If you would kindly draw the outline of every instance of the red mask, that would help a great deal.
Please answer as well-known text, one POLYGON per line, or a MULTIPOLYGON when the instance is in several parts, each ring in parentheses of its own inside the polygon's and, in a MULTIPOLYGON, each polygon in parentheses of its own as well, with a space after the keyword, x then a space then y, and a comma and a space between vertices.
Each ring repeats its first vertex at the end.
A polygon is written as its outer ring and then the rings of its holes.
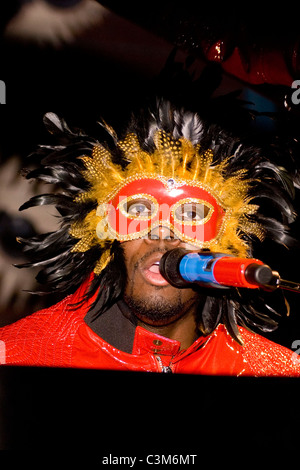
POLYGON ((130 179, 114 194, 106 206, 109 238, 114 238, 120 241, 126 241, 139 238, 148 237, 152 230, 159 226, 167 227, 175 237, 183 241, 191 243, 202 248, 208 248, 217 238, 224 224, 225 210, 217 200, 201 183, 192 181, 188 182, 164 177, 154 176, 156 177, 130 179))

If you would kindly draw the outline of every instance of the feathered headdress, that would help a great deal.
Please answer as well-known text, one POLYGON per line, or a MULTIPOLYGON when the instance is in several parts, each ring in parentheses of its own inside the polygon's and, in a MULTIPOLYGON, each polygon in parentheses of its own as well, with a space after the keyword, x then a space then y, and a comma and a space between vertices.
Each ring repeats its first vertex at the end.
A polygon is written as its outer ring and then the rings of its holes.
MULTIPOLYGON (((27 178, 32 178, 55 185, 58 190, 53 194, 45 194, 32 198, 20 208, 21 210, 37 205, 54 204, 60 214, 61 224, 57 231, 41 235, 25 242, 25 249, 32 258, 32 263, 23 266, 41 266, 37 279, 51 289, 66 293, 72 292, 94 271, 94 278, 88 295, 93 295, 98 289, 103 311, 121 296, 125 283, 125 268, 123 263, 121 241, 143 237, 150 229, 148 225, 125 234, 112 226, 106 207, 122 189, 141 181, 154 180, 170 189, 168 185, 181 187, 185 184, 208 195, 203 204, 209 207, 211 198, 216 202, 215 213, 220 212, 220 221, 216 220, 214 228, 215 234, 206 241, 190 238, 181 231, 175 212, 167 222, 172 230, 185 241, 192 241, 196 246, 239 256, 253 256, 252 244, 257 239, 261 240, 266 237, 287 246, 294 242, 286 226, 294 220, 295 215, 291 201, 294 189, 292 181, 286 171, 273 163, 258 149, 244 145, 237 139, 213 125, 207 125, 197 114, 173 109, 170 103, 161 101, 155 110, 133 118, 123 138, 119 140, 113 129, 102 123, 109 135, 109 144, 103 144, 79 131, 72 131, 64 121, 51 113, 45 115, 44 122, 49 131, 59 139, 60 146, 41 146, 37 153, 42 158, 40 167, 28 173, 27 178)), ((240 341, 237 324, 269 330, 274 328, 276 324, 268 315, 273 310, 258 293, 243 292, 235 289, 229 292, 209 292, 201 317, 199 327, 203 334, 208 334, 223 320, 233 337, 240 341)), ((122 212, 122 206, 118 204, 116 209, 122 212)))

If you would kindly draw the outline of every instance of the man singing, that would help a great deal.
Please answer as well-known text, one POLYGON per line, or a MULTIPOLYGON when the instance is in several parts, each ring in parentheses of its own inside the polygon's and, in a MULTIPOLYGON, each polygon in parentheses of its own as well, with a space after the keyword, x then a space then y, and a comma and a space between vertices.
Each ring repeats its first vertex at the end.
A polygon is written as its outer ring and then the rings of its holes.
POLYGON ((70 129, 63 120, 51 113, 45 115, 45 123, 50 132, 57 135, 60 145, 40 147, 41 165, 26 176, 56 186, 55 193, 36 196, 23 205, 21 209, 40 205, 55 204, 62 223, 57 231, 22 241, 32 262, 25 266, 41 267, 37 279, 47 290, 65 294, 63 300, 49 308, 32 314, 0 330, 0 340, 5 343, 7 364, 200 374, 267 376, 300 376, 300 362, 290 350, 269 340, 257 333, 272 331, 277 325, 272 315, 277 313, 271 303, 276 295, 277 309, 286 308, 282 292, 265 293, 256 285, 226 287, 184 282, 178 285, 168 281, 161 273, 160 260, 168 251, 178 248, 206 253, 219 253, 239 258, 253 258, 255 245, 267 239, 288 246, 294 242, 287 230, 295 215, 291 201, 293 189, 292 178, 283 167, 276 165, 258 149, 246 145, 217 126, 205 123, 197 114, 173 108, 170 103, 161 101, 154 110, 135 116, 120 139, 111 127, 103 123, 108 135, 105 143, 70 129))

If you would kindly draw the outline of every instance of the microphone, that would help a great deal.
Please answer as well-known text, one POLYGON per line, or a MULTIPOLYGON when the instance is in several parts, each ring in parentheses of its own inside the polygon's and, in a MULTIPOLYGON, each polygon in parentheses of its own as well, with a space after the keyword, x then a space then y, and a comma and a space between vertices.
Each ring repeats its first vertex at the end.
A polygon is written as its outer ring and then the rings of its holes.
POLYGON ((205 251, 191 251, 180 248, 176 248, 165 253, 162 257, 160 261, 159 267, 161 275, 173 286, 178 288, 183 287, 187 287, 189 283, 196 283, 206 287, 217 287, 221 288, 242 287, 254 289, 257 288, 265 288, 265 290, 272 290, 278 287, 279 279, 279 274, 268 266, 257 259, 249 258, 238 258, 230 255, 205 251))

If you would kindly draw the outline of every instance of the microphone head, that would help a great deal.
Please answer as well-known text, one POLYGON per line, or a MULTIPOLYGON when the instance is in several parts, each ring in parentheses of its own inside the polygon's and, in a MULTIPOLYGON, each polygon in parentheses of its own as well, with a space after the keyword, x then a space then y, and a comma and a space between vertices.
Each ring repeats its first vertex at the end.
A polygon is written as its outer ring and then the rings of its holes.
POLYGON ((166 252, 162 257, 160 261, 159 266, 160 273, 169 283, 171 285, 176 288, 191 287, 191 284, 186 281, 181 277, 179 269, 179 265, 182 258, 191 251, 181 248, 176 248, 166 252))

